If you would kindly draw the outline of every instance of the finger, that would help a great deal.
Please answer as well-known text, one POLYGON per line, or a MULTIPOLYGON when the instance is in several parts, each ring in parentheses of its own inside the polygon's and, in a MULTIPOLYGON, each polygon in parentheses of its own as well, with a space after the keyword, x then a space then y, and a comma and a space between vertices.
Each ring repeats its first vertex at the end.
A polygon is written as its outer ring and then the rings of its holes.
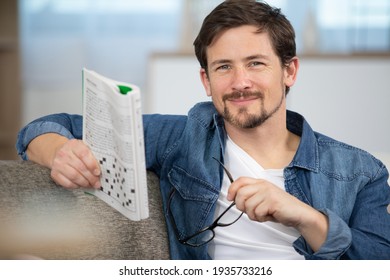
POLYGON ((267 184, 263 184, 262 187, 251 196, 247 195, 247 199, 245 201, 245 211, 250 219, 262 222, 270 221, 282 223, 287 226, 291 226, 295 225, 297 220, 301 215, 299 209, 299 205, 296 204, 296 199, 289 194, 275 186, 267 184))
POLYGON ((82 173, 81 173, 70 165, 65 165, 60 169, 52 169, 51 175, 54 181, 58 183, 66 188, 77 188, 82 187, 86 188, 91 187, 91 185, 88 179, 84 177, 82 173))
POLYGON ((51 177, 55 183, 67 189, 75 189, 80 187, 80 185, 76 183, 71 181, 68 177, 57 171, 53 170, 51 172, 51 177))
POLYGON ((101 172, 100 170, 100 166, 97 161, 90 149, 81 141, 72 149, 75 159, 71 161, 72 167, 80 172, 83 177, 88 180, 90 186, 96 188, 100 188, 100 176, 101 172))
POLYGON ((255 184, 256 182, 260 182, 261 180, 251 178, 247 177, 240 177, 230 185, 229 190, 228 188, 227 199, 230 201, 236 200, 236 196, 238 191, 242 188, 248 185, 255 184))
POLYGON ((85 165, 83 161, 78 158, 76 158, 72 161, 71 161, 69 165, 64 167, 65 168, 64 172, 71 181, 76 183, 77 184, 82 187, 92 187, 96 188, 100 187, 100 178, 99 176, 95 176, 89 168, 85 165))
POLYGON ((268 201, 266 201, 262 195, 257 192, 245 200, 245 212, 251 220, 259 221, 260 222, 273 221, 274 219, 272 215, 271 213, 270 215, 270 209, 268 201))
POLYGON ((252 212, 256 205, 262 202, 262 196, 260 192, 259 194, 259 185, 253 184, 248 184, 250 185, 245 185, 241 187, 237 190, 236 195, 234 200, 238 209, 248 214, 251 210, 252 212))
POLYGON ((246 213, 250 219, 255 220, 262 222, 267 221, 274 220, 273 213, 279 202, 280 197, 280 189, 266 181, 261 179, 244 178, 238 182, 242 184, 237 188, 234 200, 238 209, 246 213))
POLYGON ((69 141, 69 145, 68 149, 72 152, 70 154, 69 152, 70 160, 69 162, 72 167, 80 172, 82 176, 88 180, 90 186, 95 187, 95 188, 100 187, 100 167, 97 161, 89 148, 82 140, 78 140, 74 139, 74 140, 69 141))
POLYGON ((96 176, 100 176, 100 166, 97 160, 90 149, 89 148, 83 141, 79 140, 79 142, 74 146, 73 151, 76 157, 80 159, 91 173, 96 176))
POLYGON ((88 168, 84 163, 79 157, 80 153, 82 155, 88 156, 89 149, 82 141, 78 140, 70 140, 57 152, 55 157, 53 161, 52 170, 52 176, 54 179, 61 180, 63 186, 65 184, 68 186, 75 187, 74 185, 81 187, 93 187, 97 188, 100 187, 100 180, 99 176, 95 176, 88 168), (68 180, 61 179, 60 174, 68 180))

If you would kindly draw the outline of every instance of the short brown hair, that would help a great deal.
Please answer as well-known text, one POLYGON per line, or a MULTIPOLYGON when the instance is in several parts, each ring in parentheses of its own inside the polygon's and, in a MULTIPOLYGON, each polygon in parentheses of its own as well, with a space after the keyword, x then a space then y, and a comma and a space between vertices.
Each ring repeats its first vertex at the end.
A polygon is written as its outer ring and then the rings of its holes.
POLYGON ((207 52, 207 47, 211 45, 218 34, 223 31, 244 25, 249 25, 256 26, 259 32, 265 32, 269 35, 273 49, 280 59, 282 65, 288 65, 291 60, 296 54, 295 32, 291 24, 279 9, 272 7, 265 3, 252 0, 227 0, 216 7, 205 19, 198 35, 194 42, 195 53, 201 67, 208 73, 207 52))

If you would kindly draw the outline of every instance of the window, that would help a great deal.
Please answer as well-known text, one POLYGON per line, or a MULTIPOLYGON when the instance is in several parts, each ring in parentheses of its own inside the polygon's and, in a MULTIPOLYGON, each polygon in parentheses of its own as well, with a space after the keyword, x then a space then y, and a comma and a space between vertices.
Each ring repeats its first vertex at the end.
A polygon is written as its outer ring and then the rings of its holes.
MULTIPOLYGON (((187 45, 191 48, 193 38, 196 34, 205 15, 214 7, 222 1, 218 0, 109 0, 20 0, 22 56, 25 82, 30 83, 56 84, 60 81, 75 84, 75 70, 84 66, 93 68, 118 79, 130 79, 135 83, 144 85, 147 59, 151 52, 172 52, 180 50, 183 24, 182 19, 186 16, 193 34, 187 38, 187 45), (189 14, 182 16, 186 6, 189 10, 189 14)), ((363 1, 359 0, 319 0, 311 1, 269 0, 270 5, 281 7, 296 29, 298 52, 304 52, 309 49, 322 53, 390 52, 390 1, 384 0, 363 1)))
POLYGON ((81 67, 88 67, 119 80, 131 81, 136 84, 144 86, 147 60, 150 53, 157 51, 176 51, 179 43, 181 0, 109 0, 20 0, 20 29, 24 84, 28 87, 50 88, 65 87, 80 88, 81 67))
POLYGON ((322 43, 322 51, 331 52, 359 53, 366 52, 388 52, 390 49, 390 2, 386 0, 378 0, 364 1, 352 0, 340 1, 320 0, 317 5, 317 9, 316 13, 318 17, 318 21, 323 38, 322 43))
POLYGON ((384 0, 372 0, 368 1, 356 0, 323 0, 303 1, 281 0, 270 1, 267 2, 277 7, 281 7, 283 12, 290 20, 296 30, 297 36, 297 47, 300 52, 336 53, 346 54, 370 52, 390 52, 390 1, 384 0))

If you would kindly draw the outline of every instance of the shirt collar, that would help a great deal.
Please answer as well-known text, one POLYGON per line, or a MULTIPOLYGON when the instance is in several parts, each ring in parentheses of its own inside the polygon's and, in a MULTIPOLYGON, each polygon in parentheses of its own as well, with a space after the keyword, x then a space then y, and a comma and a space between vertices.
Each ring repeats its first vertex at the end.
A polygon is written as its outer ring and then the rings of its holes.
POLYGON ((287 111, 287 129, 293 133, 301 137, 299 146, 297 151, 292 161, 288 167, 292 167, 294 166, 310 170, 318 173, 319 167, 318 143, 314 132, 304 118, 304 117, 297 113, 291 111, 287 111))

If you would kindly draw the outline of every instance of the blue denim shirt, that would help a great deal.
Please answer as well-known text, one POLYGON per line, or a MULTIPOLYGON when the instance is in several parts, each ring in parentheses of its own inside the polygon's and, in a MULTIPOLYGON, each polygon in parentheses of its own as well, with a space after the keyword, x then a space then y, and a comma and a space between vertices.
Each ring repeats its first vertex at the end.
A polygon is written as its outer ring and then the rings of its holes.
MULTIPOLYGON (((366 152, 337 141, 313 131, 303 117, 295 113, 287 111, 287 128, 302 138, 294 159, 284 170, 285 185, 286 191, 328 216, 329 222, 329 230, 326 241, 318 251, 314 253, 302 237, 298 238, 292 246, 307 259, 390 259, 390 215, 387 209, 390 202, 390 189, 388 183, 388 171, 382 163, 366 152)), ((162 115, 144 115, 145 150, 147 169, 154 171, 159 177, 165 215, 167 222, 171 259, 209 259, 207 252, 207 245, 197 248, 188 247, 179 243, 172 227, 167 207, 168 197, 172 189, 176 190, 171 202, 171 209, 180 235, 188 236, 213 222, 215 208, 221 186, 223 171, 213 157, 223 161, 226 134, 222 119, 216 112, 212 103, 199 103, 189 112, 188 116, 162 115)), ((25 152, 28 143, 37 136, 49 132, 55 132, 70 138, 82 138, 82 119, 80 115, 57 114, 44 117, 31 123, 20 131, 17 143, 17 149, 22 158, 27 159, 25 152)))

